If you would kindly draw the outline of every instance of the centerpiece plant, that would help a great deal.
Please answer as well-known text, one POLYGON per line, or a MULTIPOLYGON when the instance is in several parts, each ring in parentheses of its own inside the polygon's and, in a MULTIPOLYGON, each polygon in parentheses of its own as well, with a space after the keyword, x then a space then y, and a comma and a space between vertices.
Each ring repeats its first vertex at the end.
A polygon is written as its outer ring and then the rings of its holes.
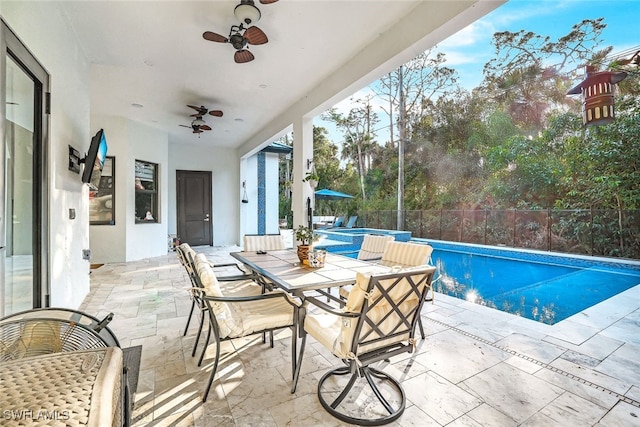
POLYGON ((296 229, 294 230, 296 239, 299 243, 297 249, 297 254, 300 261, 304 264, 308 264, 308 253, 310 248, 314 241, 318 240, 318 236, 312 228, 302 225, 301 225, 296 229))

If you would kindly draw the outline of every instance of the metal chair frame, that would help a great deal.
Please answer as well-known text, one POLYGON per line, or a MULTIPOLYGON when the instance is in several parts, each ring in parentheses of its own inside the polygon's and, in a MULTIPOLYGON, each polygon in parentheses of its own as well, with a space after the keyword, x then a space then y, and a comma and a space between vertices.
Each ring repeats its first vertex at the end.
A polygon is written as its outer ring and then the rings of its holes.
MULTIPOLYGON (((355 357, 342 360, 347 365, 329 371, 320 379, 317 392, 321 404, 330 414, 344 422, 359 425, 380 425, 389 423, 402 416, 406 403, 406 397, 401 385, 396 379, 370 365, 399 354, 413 352, 415 331, 421 311, 435 271, 435 267, 425 267, 402 272, 371 276, 367 289, 367 294, 372 295, 374 290, 378 291, 378 298, 372 301, 366 298, 360 312, 345 312, 314 297, 307 297, 305 301, 327 312, 344 319, 358 319, 350 345, 350 353, 355 357), (339 407, 357 382, 363 378, 388 415, 376 418, 359 418, 340 411, 339 407), (323 388, 324 383, 333 376, 352 375, 347 384, 337 397, 329 399, 323 388), (374 379, 384 381, 397 391, 400 403, 395 407, 382 395, 374 379), (394 298, 389 294, 398 284, 406 282, 411 286, 402 296, 394 298), (388 309, 380 320, 371 319, 369 312, 383 304, 388 305, 388 309), (372 345, 394 338, 398 339, 368 351, 360 352, 359 347, 366 345, 372 345), (415 304, 408 307, 400 307, 411 295, 416 295, 415 304), (393 326, 390 332, 384 333, 381 327, 385 321, 391 321, 393 326), (401 340, 408 335, 408 341, 401 340)), ((295 393, 303 359, 307 333, 304 328, 304 317, 307 309, 301 308, 300 315, 301 324, 299 328, 302 339, 291 392, 295 393)))
MULTIPOLYGON (((192 288, 193 287, 197 286, 193 278, 193 273, 195 270, 192 257, 187 253, 179 245, 176 249, 176 253, 179 260, 185 269, 190 279, 192 288)), ((222 264, 211 264, 212 268, 231 267, 235 267, 243 273, 239 275, 231 275, 218 277, 216 276, 219 281, 234 281, 250 279, 254 277, 252 273, 247 273, 236 263, 224 263, 222 264)), ((192 302, 186 325, 184 329, 183 336, 186 336, 196 305, 196 301, 192 298, 192 302)))

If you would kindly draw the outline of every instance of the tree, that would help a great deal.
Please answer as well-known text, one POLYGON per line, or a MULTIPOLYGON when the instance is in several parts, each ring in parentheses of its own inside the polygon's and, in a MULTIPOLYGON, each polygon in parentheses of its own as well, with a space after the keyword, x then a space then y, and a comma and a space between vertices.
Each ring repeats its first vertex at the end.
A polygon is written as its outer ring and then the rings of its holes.
POLYGON ((514 33, 507 31, 495 33, 492 41, 497 56, 485 64, 483 72, 485 76, 484 88, 489 96, 506 106, 514 121, 522 125, 527 132, 532 135, 543 129, 547 111, 554 105, 561 105, 574 102, 565 96, 578 70, 595 58, 603 58, 612 48, 597 52, 596 47, 601 43, 601 34, 606 26, 603 22, 603 18, 593 20, 586 19, 573 26, 570 32, 554 41, 550 37, 523 30, 514 33))
POLYGON ((442 53, 437 53, 432 57, 433 50, 429 50, 417 56, 401 67, 381 79, 379 95, 386 99, 389 105, 388 114, 390 118, 390 124, 391 144, 395 140, 393 124, 394 111, 397 111, 398 151, 397 206, 397 228, 401 229, 404 225, 405 177, 405 147, 407 135, 411 134, 412 124, 422 122, 425 109, 426 101, 438 94, 443 95, 456 84, 457 79, 455 70, 444 66, 446 56, 442 53))
POLYGON ((357 167, 360 180, 360 192, 362 200, 366 202, 367 198, 364 182, 368 164, 371 163, 364 160, 367 154, 375 144, 375 132, 373 128, 379 121, 377 114, 371 109, 371 97, 363 99, 352 100, 355 105, 346 116, 338 112, 333 108, 323 115, 323 117, 334 122, 338 128, 344 132, 345 140, 342 151, 342 158, 352 160, 357 167))

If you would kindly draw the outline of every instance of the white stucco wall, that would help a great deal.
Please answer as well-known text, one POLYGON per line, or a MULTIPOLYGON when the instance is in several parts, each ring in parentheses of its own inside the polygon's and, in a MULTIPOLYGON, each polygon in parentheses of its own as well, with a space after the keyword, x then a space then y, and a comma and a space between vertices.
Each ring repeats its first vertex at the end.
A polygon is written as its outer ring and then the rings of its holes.
POLYGON ((115 156, 116 181, 115 194, 115 225, 90 225, 90 240, 93 257, 91 262, 102 263, 132 261, 167 254, 167 249, 169 216, 168 193, 170 179, 167 154, 168 140, 166 134, 140 123, 118 117, 95 115, 91 117, 92 132, 104 128, 108 146, 107 156, 115 156), (134 172, 135 160, 142 160, 158 164, 159 182, 159 223, 135 224, 135 201, 134 172))
POLYGON ((80 176, 68 171, 68 144, 82 152, 87 150, 90 142, 89 116, 90 106, 89 81, 89 64, 76 42, 76 37, 55 3, 41 2, 35 8, 32 2, 0 1, 0 15, 48 72, 51 78, 51 107, 48 161, 50 228, 48 245, 51 304, 57 306, 77 308, 89 291, 89 262, 82 259, 82 249, 89 248, 88 205, 88 188, 81 183, 80 176), (76 220, 69 219, 69 209, 76 209, 76 220))
POLYGON ((184 143, 176 144, 170 143, 168 151, 169 165, 169 180, 168 197, 171 208, 168 214, 169 222, 169 234, 177 234, 176 205, 176 170, 212 171, 212 200, 213 242, 214 246, 239 244, 239 216, 241 195, 239 182, 239 160, 235 150, 231 149, 204 147, 190 141, 184 143))

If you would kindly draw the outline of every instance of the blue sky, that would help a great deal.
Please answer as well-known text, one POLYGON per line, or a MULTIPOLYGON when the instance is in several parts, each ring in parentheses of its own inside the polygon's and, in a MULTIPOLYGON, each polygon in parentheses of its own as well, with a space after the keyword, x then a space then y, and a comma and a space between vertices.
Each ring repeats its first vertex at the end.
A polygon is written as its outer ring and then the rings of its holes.
MULTIPOLYGON (((640 15, 640 0, 511 0, 487 15, 437 45, 437 50, 446 54, 447 66, 457 70, 460 84, 467 89, 475 88, 482 80, 482 70, 485 63, 494 56, 494 48, 491 42, 494 33, 500 31, 516 32, 520 30, 530 31, 543 36, 548 36, 553 40, 570 32, 572 26, 586 19, 595 19, 603 17, 606 26, 601 36, 603 41, 599 48, 614 46, 611 56, 635 48, 629 55, 640 49, 640 33, 637 28, 640 15)), ((316 119, 314 124, 328 128, 332 141, 339 144, 342 140, 341 134, 337 132, 332 124, 316 119)), ((352 103, 347 99, 335 106, 340 112, 347 113, 352 103)), ((377 108, 374 101, 374 110, 378 113, 380 120, 379 127, 387 124, 388 120, 381 109, 377 108)), ((356 99, 364 97, 374 91, 368 88, 364 88, 352 96, 356 99)), ((382 143, 388 139, 388 132, 379 131, 377 140, 382 143)))
POLYGON ((585 19, 595 19, 603 17, 606 27, 602 34, 603 43, 599 47, 613 46, 612 55, 640 45, 640 36, 637 29, 640 15, 640 0, 511 0, 505 4, 438 45, 437 49, 447 55, 447 65, 458 70, 464 87, 470 89, 477 86, 482 78, 482 67, 493 55, 494 50, 491 40, 494 33, 500 31, 512 31, 526 30, 545 36, 549 36, 554 40, 569 33, 572 26, 585 19))

